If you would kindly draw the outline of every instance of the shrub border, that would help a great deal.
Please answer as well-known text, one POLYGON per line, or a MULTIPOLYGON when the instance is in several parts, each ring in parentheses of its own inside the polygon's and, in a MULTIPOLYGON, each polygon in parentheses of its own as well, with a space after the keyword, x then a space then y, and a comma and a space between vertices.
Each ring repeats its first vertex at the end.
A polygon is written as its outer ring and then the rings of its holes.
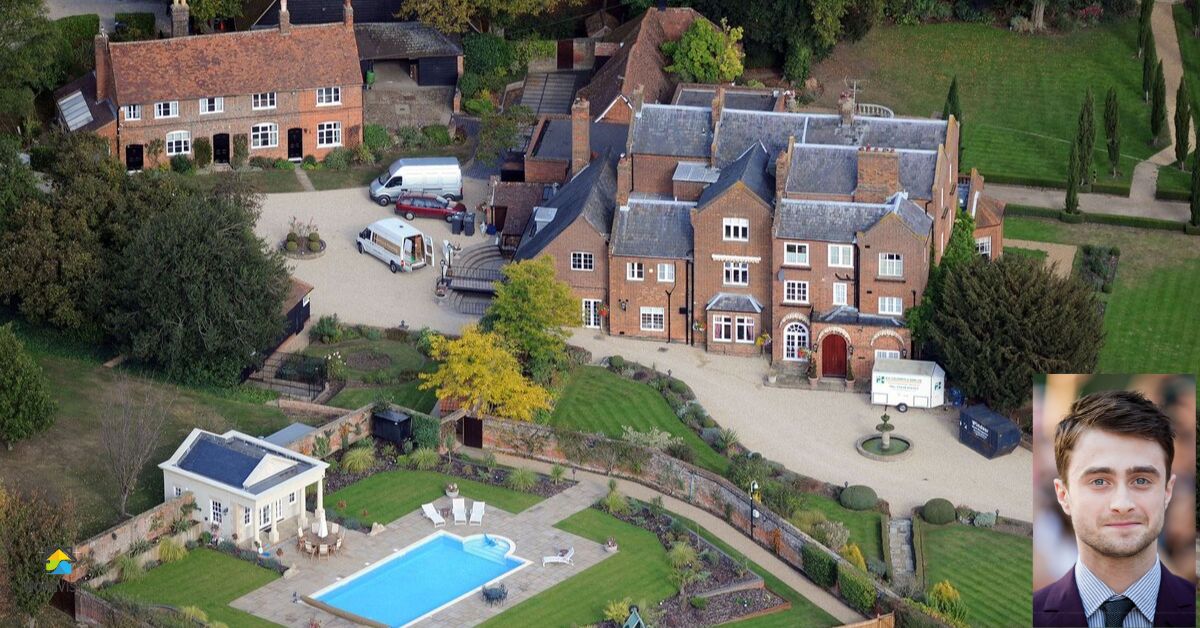
MULTIPOLYGON (((1181 232, 1186 232, 1187 222, 1141 217, 1080 212, 1081 222, 1136 228, 1181 232)), ((1032 217, 1062 219, 1063 211, 1058 209, 1018 204, 1007 204, 1005 211, 1005 215, 1032 217)))

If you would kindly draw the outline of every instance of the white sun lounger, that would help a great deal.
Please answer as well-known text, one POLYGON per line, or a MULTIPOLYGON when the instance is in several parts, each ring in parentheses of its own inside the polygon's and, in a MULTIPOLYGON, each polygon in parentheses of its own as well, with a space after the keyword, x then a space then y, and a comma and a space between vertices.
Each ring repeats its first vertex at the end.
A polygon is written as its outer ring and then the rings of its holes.
POLYGON ((447 522, 445 520, 437 510, 432 503, 422 504, 422 510, 425 516, 432 521, 434 527, 444 526, 447 522))
POLYGON ((485 513, 485 503, 480 501, 473 502, 471 511, 469 525, 480 526, 482 525, 482 520, 485 513))
POLYGON ((544 567, 548 564, 564 564, 573 565, 574 547, 571 547, 564 555, 547 556, 543 557, 543 561, 542 566, 544 567))
POLYGON ((455 525, 465 524, 469 521, 464 498, 456 498, 452 500, 452 507, 454 522, 455 525))

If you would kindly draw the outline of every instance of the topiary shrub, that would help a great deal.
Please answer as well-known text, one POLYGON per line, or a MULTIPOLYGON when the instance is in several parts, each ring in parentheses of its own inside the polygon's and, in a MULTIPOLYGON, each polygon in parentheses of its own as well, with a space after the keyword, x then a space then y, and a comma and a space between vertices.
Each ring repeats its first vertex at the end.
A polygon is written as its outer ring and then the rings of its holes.
POLYGON ((609 358, 609 367, 613 370, 618 372, 624 369, 626 365, 626 361, 622 356, 618 355, 614 355, 609 358))
POLYGON ((316 253, 321 251, 321 245, 320 241, 313 241, 311 240, 307 242, 307 247, 310 252, 316 253))
POLYGON ((945 499, 941 498, 935 498, 928 501, 922 509, 922 516, 928 523, 939 525, 953 522, 956 518, 956 512, 952 503, 945 499))
POLYGON ((851 606, 864 615, 871 616, 875 608, 876 590, 870 578, 863 572, 843 564, 839 564, 837 578, 839 591, 843 599, 851 606))
POLYGON ((191 174, 194 170, 194 162, 186 155, 176 155, 171 158, 170 162, 171 168, 174 172, 182 174, 191 174))
POLYGON ((876 492, 870 487, 863 485, 853 485, 844 489, 839 496, 839 503, 844 507, 851 510, 860 511, 869 510, 875 507, 878 500, 876 492))
POLYGON ((212 162, 213 152, 211 141, 206 137, 198 137, 193 143, 193 152, 195 159, 196 166, 200 168, 206 167, 212 162))
POLYGON ((311 242, 319 242, 321 238, 320 237, 319 232, 315 231, 311 231, 308 236, 308 240, 311 242))
POLYGON ((821 549, 810 544, 805 544, 801 550, 802 563, 805 572, 815 583, 824 588, 830 588, 837 579, 837 561, 821 549))

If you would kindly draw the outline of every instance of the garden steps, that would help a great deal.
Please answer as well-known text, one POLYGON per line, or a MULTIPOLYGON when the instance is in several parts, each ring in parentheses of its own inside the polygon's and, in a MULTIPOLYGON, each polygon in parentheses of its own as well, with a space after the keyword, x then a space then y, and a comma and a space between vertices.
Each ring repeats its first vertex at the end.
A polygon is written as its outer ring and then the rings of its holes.
POLYGON ((891 520, 889 527, 889 544, 891 549, 892 571, 892 582, 893 588, 903 588, 915 583, 915 566, 912 539, 912 520, 908 518, 896 518, 891 520))

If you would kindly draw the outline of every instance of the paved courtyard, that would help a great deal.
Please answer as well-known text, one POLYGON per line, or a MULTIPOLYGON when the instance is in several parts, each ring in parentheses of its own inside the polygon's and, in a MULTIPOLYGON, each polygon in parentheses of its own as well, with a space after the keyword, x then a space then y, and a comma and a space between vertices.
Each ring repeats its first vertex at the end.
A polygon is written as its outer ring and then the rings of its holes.
MULTIPOLYGON (((232 606, 284 626, 306 625, 314 618, 325 628, 350 628, 356 624, 300 602, 293 602, 293 595, 304 596, 314 593, 442 529, 463 537, 485 533, 505 536, 515 542, 515 556, 529 560, 530 564, 505 576, 502 581, 509 590, 507 602, 494 608, 485 604, 479 595, 471 595, 415 625, 420 626, 456 628, 480 623, 526 599, 576 575, 609 556, 600 544, 554 528, 554 524, 587 507, 603 494, 605 486, 594 482, 582 482, 515 515, 488 505, 483 526, 454 525, 451 519, 444 528, 436 528, 417 510, 387 525, 387 530, 373 538, 362 533, 347 531, 343 549, 339 556, 320 560, 299 557, 294 549, 295 536, 278 544, 286 549, 283 558, 287 565, 298 565, 298 571, 292 578, 276 580, 233 601, 232 606), (541 557, 574 546, 574 565, 541 565, 541 557)), ((438 508, 450 506, 450 499, 443 498, 434 503, 438 508)), ((464 494, 469 503, 472 495, 464 494)))

